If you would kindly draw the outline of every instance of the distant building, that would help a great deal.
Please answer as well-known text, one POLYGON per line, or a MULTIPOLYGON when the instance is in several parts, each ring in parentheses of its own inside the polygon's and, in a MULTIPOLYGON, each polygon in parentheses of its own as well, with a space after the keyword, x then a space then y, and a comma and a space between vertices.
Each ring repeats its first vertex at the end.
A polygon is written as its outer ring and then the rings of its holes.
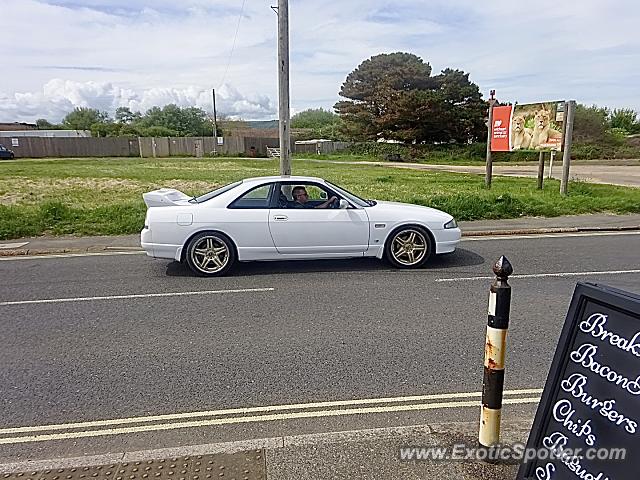
POLYGON ((15 122, 10 123, 0 123, 0 132, 5 131, 16 131, 35 130, 38 128, 36 124, 23 123, 15 122))
POLYGON ((90 131, 86 130, 36 130, 27 129, 23 130, 18 129, 16 130, 0 130, 0 137, 11 137, 15 138, 20 137, 34 137, 67 138, 88 137, 92 136, 90 131))

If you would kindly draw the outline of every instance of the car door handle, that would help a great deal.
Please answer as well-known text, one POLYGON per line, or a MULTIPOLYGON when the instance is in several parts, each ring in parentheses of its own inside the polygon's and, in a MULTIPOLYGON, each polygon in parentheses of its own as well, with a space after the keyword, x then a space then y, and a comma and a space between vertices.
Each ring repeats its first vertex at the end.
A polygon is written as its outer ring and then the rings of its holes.
POLYGON ((280 221, 284 221, 288 220, 288 216, 284 215, 276 215, 272 218, 275 220, 280 221))

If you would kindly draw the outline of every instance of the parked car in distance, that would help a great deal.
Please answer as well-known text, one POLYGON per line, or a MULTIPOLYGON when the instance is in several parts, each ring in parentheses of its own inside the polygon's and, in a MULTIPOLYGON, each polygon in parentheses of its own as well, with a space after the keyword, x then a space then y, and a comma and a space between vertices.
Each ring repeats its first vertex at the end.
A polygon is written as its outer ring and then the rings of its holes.
POLYGON ((14 153, 13 151, 6 148, 5 146, 0 144, 0 159, 13 159, 14 157, 14 153))
POLYGON ((222 187, 198 197, 191 197, 177 190, 165 188, 142 194, 148 208, 141 236, 141 246, 149 256, 185 262, 195 274, 203 276, 220 276, 225 274, 236 261, 322 259, 365 257, 385 258, 397 268, 417 268, 425 264, 432 255, 454 252, 462 233, 451 215, 429 207, 385 201, 365 200, 323 179, 297 176, 275 176, 245 179, 222 187))

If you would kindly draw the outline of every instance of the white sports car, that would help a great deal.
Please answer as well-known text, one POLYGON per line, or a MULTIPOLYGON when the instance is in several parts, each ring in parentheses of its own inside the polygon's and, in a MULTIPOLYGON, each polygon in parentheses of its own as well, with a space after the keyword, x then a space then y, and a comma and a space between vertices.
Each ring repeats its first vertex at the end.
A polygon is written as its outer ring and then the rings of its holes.
POLYGON ((159 189, 143 195, 147 210, 144 228, 141 233, 141 245, 149 256, 186 262, 192 271, 201 276, 223 276, 236 261, 350 258, 357 257, 383 257, 398 268, 416 268, 422 266, 431 255, 453 252, 461 239, 461 232, 452 216, 433 208, 393 202, 365 200, 323 179, 297 176, 275 176, 245 179, 225 186, 198 197, 191 197, 173 189, 159 189))

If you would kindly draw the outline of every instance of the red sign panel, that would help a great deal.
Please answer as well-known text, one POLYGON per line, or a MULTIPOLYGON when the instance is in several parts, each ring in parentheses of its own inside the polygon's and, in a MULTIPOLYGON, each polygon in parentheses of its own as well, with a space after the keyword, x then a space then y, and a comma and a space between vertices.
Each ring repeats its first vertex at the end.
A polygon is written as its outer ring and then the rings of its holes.
POLYGON ((513 108, 512 106, 499 106, 493 108, 493 116, 491 128, 491 151, 510 151, 510 131, 511 119, 513 108))

